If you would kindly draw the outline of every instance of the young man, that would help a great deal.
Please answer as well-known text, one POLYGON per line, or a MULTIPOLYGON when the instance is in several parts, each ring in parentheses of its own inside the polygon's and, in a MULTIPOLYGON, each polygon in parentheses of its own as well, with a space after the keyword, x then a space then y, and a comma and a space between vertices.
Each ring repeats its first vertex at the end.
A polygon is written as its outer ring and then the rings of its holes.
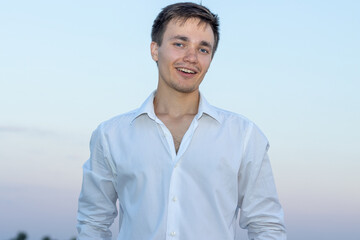
POLYGON ((192 3, 179 3, 165 7, 154 21, 152 32, 151 54, 153 59, 157 64, 159 75, 157 90, 152 93, 139 109, 120 115, 101 124, 94 132, 90 143, 91 153, 90 158, 84 165, 83 185, 79 201, 78 223, 79 239, 111 239, 111 233, 108 229, 117 215, 116 201, 119 200, 121 225, 118 240, 157 240, 170 239, 193 240, 235 240, 236 224, 248 229, 249 239, 264 240, 275 239, 280 240, 286 239, 282 209, 279 203, 267 153, 268 141, 255 125, 240 115, 228 112, 211 106, 199 92, 199 87, 210 65, 219 41, 218 18, 205 7, 192 3), (237 222, 237 215, 240 210, 240 223, 237 222))

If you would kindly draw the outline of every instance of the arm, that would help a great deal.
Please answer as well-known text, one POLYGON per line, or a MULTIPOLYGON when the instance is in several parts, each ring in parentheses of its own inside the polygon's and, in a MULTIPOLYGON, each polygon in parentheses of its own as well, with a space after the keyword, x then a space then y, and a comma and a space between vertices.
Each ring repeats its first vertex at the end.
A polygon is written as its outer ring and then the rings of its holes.
POLYGON ((90 158, 83 166, 83 182, 78 204, 78 223, 77 228, 79 233, 78 238, 79 240, 96 239, 102 239, 111 240, 112 233, 109 228, 117 215, 116 201, 117 197, 113 172, 106 152, 107 144, 102 132, 101 125, 94 132, 91 138, 90 145, 90 158))
POLYGON ((240 213, 240 227, 248 230, 248 235, 250 240, 286 240, 286 233, 283 216, 283 210, 279 202, 276 190, 271 167, 267 152, 269 146, 267 140, 255 126, 248 130, 248 141, 246 144, 244 151, 244 158, 239 173, 238 181, 239 183, 239 206, 241 210, 240 213))

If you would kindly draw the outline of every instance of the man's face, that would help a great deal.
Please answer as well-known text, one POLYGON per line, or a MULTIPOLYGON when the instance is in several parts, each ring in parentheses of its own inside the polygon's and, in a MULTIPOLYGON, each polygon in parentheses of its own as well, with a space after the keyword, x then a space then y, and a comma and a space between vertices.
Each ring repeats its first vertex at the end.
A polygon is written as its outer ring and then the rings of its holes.
POLYGON ((159 75, 159 87, 163 87, 172 90, 183 93, 190 93, 198 90, 199 86, 203 79, 210 65, 212 58, 212 54, 214 43, 214 35, 210 26, 205 23, 200 23, 200 20, 196 18, 190 18, 186 22, 173 20, 169 22, 164 33, 161 46, 154 42, 151 43, 151 50, 152 58, 158 63, 159 75))

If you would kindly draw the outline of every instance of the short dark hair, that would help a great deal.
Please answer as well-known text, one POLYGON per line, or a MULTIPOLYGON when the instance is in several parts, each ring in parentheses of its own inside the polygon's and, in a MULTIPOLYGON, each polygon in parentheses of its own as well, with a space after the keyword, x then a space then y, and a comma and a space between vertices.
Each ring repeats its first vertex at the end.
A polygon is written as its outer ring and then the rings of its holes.
POLYGON ((200 19, 200 23, 205 23, 209 24, 212 29, 214 36, 214 46, 212 55, 214 55, 218 45, 219 39, 219 19, 217 15, 212 13, 209 9, 204 6, 195 3, 187 2, 177 3, 166 6, 158 15, 154 21, 152 28, 151 37, 153 42, 155 42, 160 46, 162 42, 164 33, 169 22, 174 19, 180 19, 185 21, 190 18, 196 18, 200 19))

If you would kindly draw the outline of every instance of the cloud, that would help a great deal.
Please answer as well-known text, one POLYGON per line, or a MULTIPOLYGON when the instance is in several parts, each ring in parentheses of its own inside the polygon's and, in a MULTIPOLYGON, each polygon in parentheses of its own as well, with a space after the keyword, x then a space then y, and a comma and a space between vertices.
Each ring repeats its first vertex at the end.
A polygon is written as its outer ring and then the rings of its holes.
POLYGON ((54 132, 49 130, 36 128, 32 127, 14 126, 0 126, 0 133, 7 133, 22 134, 26 134, 46 136, 53 135, 58 135, 54 132))

